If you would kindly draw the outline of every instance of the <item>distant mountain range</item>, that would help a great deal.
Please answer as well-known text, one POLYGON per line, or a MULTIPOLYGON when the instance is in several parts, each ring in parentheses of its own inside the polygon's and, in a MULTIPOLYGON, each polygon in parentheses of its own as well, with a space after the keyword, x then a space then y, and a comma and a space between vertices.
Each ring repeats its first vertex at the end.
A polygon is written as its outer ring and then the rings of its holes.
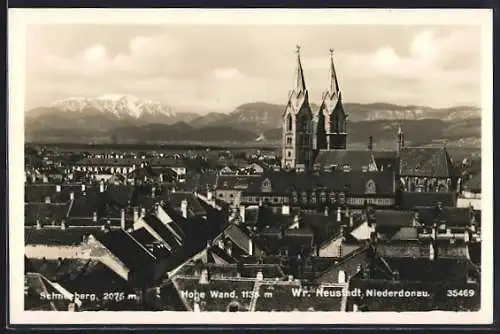
MULTIPOLYGON (((26 141, 58 141, 71 142, 75 141, 96 142, 102 141, 125 142, 167 142, 171 141, 232 142, 244 142, 255 141, 266 142, 279 141, 281 137, 281 118, 286 106, 261 102, 243 104, 229 114, 213 112, 202 116, 194 113, 175 112, 168 106, 159 102, 123 95, 107 95, 94 98, 71 98, 57 101, 47 106, 35 108, 26 112, 25 123, 26 141)), ((373 136, 375 141, 393 140, 398 126, 402 126, 409 140, 424 144, 436 140, 456 141, 465 138, 480 138, 480 125, 481 109, 474 107, 462 106, 442 109, 417 106, 403 106, 385 103, 362 104, 356 103, 345 103, 344 107, 349 117, 350 142, 367 142, 369 135, 373 136)), ((313 109, 319 108, 313 104, 313 109)))

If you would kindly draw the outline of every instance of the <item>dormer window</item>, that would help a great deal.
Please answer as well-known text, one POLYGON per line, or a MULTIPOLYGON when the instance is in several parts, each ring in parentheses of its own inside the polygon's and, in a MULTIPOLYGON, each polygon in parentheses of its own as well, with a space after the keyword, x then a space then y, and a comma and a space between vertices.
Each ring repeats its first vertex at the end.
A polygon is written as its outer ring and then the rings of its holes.
POLYGON ((374 181, 370 179, 366 184, 365 189, 365 193, 368 194, 375 194, 376 192, 376 185, 374 181))
POLYGON ((271 183, 269 179, 266 179, 262 182, 261 189, 263 192, 270 192, 271 190, 271 183))
POLYGON ((308 200, 308 196, 306 192, 303 192, 301 196, 301 200, 303 204, 307 204, 308 200))
POLYGON ((329 195, 329 201, 331 204, 335 204, 336 202, 336 196, 335 192, 331 192, 329 195))
POLYGON ((297 203, 298 201, 298 196, 296 192, 293 192, 292 195, 292 201, 293 203, 297 203))

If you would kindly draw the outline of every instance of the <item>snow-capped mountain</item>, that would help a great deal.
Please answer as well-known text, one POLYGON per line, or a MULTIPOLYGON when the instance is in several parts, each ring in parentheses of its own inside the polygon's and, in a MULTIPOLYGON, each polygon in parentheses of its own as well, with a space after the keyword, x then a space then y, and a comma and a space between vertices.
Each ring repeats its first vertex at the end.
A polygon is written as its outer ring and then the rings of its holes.
POLYGON ((96 97, 71 97, 53 102, 47 107, 56 108, 63 111, 80 112, 91 109, 99 111, 103 113, 110 113, 119 118, 131 117, 136 119, 147 116, 154 117, 176 117, 175 113, 167 106, 161 102, 144 99, 140 99, 134 96, 114 94, 109 94, 96 97))

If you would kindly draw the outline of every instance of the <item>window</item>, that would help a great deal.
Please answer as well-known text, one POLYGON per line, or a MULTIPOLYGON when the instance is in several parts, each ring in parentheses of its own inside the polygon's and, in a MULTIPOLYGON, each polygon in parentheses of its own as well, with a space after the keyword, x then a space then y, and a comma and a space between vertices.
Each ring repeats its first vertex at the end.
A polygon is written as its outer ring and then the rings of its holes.
POLYGON ((292 117, 291 115, 287 115, 286 120, 286 127, 287 131, 292 131, 292 117))
POLYGON ((365 189, 365 193, 368 194, 375 194, 376 192, 376 185, 374 181, 373 180, 369 180, 366 184, 365 189))
POLYGON ((311 196, 311 202, 312 204, 316 204, 316 202, 317 198, 315 193, 312 193, 311 196))
POLYGON ((325 192, 321 192, 320 197, 320 201, 321 203, 325 203, 326 201, 326 194, 325 192))
POLYGON ((292 145, 292 137, 287 137, 286 140, 286 144, 288 145, 292 145))
POLYGON ((291 151, 287 151, 287 157, 290 158, 291 156, 291 151))
POLYGON ((308 200, 308 197, 306 192, 303 192, 301 196, 301 200, 303 204, 307 204, 308 200))
POLYGON ((336 202, 336 194, 333 192, 331 192, 329 198, 329 200, 331 204, 335 204, 336 202))

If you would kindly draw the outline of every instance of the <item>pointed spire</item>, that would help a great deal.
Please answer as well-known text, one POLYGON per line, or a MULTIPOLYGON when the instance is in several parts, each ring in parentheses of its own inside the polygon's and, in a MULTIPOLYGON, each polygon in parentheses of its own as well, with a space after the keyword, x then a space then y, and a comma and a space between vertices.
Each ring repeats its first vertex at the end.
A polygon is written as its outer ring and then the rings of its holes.
POLYGON ((295 85, 294 90, 295 88, 296 93, 303 92, 307 89, 306 88, 303 71, 300 56, 300 50, 301 48, 298 44, 296 47, 297 61, 297 65, 295 81, 295 85))
POLYGON ((331 95, 335 94, 335 93, 339 94, 340 90, 339 86, 335 69, 333 56, 334 52, 334 51, 333 47, 329 49, 330 55, 330 61, 331 59, 330 66, 330 84, 329 91, 331 95))

